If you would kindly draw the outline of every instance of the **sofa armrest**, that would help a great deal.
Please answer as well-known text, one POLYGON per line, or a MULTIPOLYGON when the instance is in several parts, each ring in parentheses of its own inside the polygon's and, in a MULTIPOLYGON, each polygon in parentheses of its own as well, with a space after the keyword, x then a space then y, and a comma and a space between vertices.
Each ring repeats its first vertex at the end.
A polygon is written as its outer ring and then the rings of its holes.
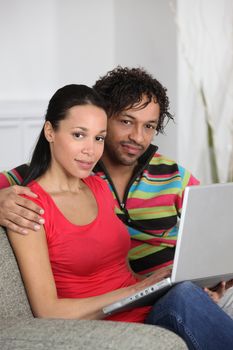
POLYGON ((169 331, 159 327, 155 326, 141 324, 106 321, 61 320, 31 319, 19 320, 9 319, 5 322, 0 322, 0 345, 1 349, 34 350, 40 349, 53 350, 91 350, 96 349, 107 350, 144 350, 150 348, 164 350, 178 350, 187 349, 187 347, 181 338, 169 331))

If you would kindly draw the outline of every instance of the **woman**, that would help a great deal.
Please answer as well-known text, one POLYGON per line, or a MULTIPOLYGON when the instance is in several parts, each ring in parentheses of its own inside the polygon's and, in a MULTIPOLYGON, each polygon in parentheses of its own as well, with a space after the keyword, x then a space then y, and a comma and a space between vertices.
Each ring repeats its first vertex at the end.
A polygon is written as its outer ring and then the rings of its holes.
MULTIPOLYGON (((134 285, 137 281, 130 271, 126 263, 126 259, 130 244, 128 234, 124 226, 114 213, 114 206, 112 196, 104 181, 95 176, 87 177, 96 163, 102 155, 107 126, 107 118, 102 100, 92 89, 82 85, 68 85, 58 90, 52 98, 49 103, 44 126, 34 151, 28 173, 23 184, 27 184, 38 196, 36 201, 44 210, 45 225, 36 235, 31 232, 28 236, 20 237, 9 231, 9 237, 17 257, 33 312, 36 317, 71 318, 85 318, 94 319, 103 317, 102 308, 112 302, 128 295, 135 291, 134 285)), ((128 314, 115 316, 116 320, 143 321, 148 308, 135 310, 128 314)), ((161 274, 161 278, 169 273, 166 271, 161 274)), ((145 285, 142 281, 139 286, 145 285)))
MULTIPOLYGON (((45 123, 34 151, 28 173, 24 181, 38 197, 34 199, 44 210, 44 226, 36 234, 33 230, 26 236, 18 235, 8 230, 8 235, 17 258, 33 313, 36 317, 57 318, 100 319, 104 317, 102 311, 103 307, 162 279, 170 274, 170 270, 163 270, 141 281, 130 271, 127 262, 127 254, 130 247, 130 238, 124 225, 114 213, 114 204, 112 195, 104 181, 94 175, 88 176, 102 154, 107 127, 107 117, 103 100, 90 88, 83 85, 68 85, 58 90, 50 100, 45 119, 45 123)), ((112 320, 158 324, 170 329, 182 336, 186 341, 190 349, 197 348, 216 349, 220 342, 226 350, 231 347, 232 339, 229 330, 233 325, 232 320, 211 301, 205 292, 189 283, 184 283, 172 289, 152 307, 144 307, 122 312, 107 318, 112 320), (216 333, 211 341, 207 336, 217 325, 219 329, 220 339, 216 333)))

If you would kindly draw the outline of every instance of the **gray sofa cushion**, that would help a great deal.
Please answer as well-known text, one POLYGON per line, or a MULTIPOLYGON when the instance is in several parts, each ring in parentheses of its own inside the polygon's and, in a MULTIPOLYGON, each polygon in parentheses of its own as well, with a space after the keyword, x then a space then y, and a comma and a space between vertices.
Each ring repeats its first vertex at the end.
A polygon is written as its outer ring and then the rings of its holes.
POLYGON ((9 243, 6 233, 2 227, 0 227, 0 314, 1 318, 16 317, 33 317, 29 305, 24 287, 14 254, 9 243))
POLYGON ((0 324, 1 333, 0 338, 0 350, 35 350, 39 349, 48 350, 86 350, 88 349, 93 350, 97 349, 106 350, 142 350, 149 349, 178 350, 187 349, 185 343, 173 333, 158 327, 138 324, 106 321, 53 320, 32 319, 34 320, 23 320, 16 323, 15 320, 9 320, 5 323, 5 327, 0 324))

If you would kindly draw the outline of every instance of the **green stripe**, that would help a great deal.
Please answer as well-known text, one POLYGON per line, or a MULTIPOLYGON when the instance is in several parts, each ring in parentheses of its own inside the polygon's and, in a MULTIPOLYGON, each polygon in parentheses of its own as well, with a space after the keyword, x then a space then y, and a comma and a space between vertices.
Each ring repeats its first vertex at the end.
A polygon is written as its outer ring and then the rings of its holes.
POLYGON ((158 246, 154 246, 147 244, 141 244, 141 245, 130 250, 129 255, 130 260, 136 260, 139 258, 141 258, 156 252, 158 252, 166 248, 164 247, 158 246), (140 252, 141 251, 143 252, 140 252))
POLYGON ((20 185, 21 183, 21 181, 17 178, 15 174, 13 174, 10 170, 8 173, 9 177, 11 177, 13 182, 13 184, 17 184, 20 185))
POLYGON ((156 156, 152 158, 150 162, 150 165, 160 165, 158 164, 172 165, 177 164, 172 160, 161 157, 163 156, 156 157, 156 156))
POLYGON ((150 207, 144 208, 140 208, 130 209, 128 210, 131 218, 138 220, 143 219, 147 219, 162 218, 170 216, 177 215, 177 210, 173 207, 175 206, 163 206, 159 207, 155 207, 149 208, 150 207))

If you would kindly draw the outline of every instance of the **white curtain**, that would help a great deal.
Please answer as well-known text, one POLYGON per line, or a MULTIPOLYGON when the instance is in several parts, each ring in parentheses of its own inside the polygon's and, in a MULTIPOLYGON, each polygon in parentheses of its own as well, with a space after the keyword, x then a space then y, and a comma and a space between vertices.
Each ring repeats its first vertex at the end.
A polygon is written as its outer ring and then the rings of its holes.
POLYGON ((178 156, 179 162, 189 169, 204 183, 231 181, 233 158, 233 0, 177 0, 176 19, 178 34, 179 53, 178 62, 178 113, 177 117, 178 129, 178 156), (213 132, 214 150, 209 147, 208 138, 207 120, 213 132), (215 158, 217 174, 215 174, 213 166, 215 158))

